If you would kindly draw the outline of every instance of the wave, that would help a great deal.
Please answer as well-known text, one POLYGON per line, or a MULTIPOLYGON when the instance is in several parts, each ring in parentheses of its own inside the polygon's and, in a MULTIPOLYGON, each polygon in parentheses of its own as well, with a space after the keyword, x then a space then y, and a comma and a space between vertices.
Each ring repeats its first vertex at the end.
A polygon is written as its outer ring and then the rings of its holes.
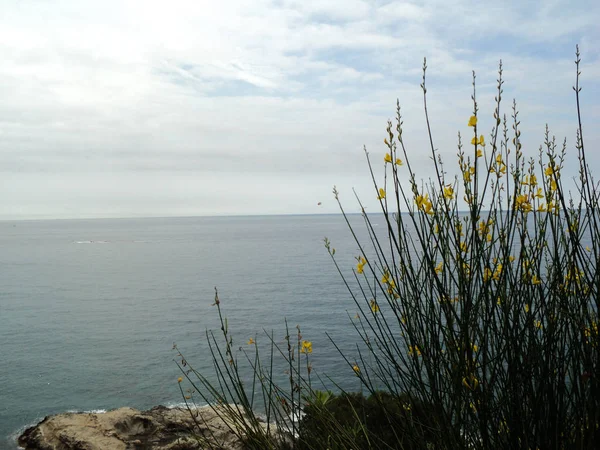
POLYGON ((18 439, 25 431, 25 430, 38 424, 45 418, 43 417, 38 417, 32 422, 28 424, 21 426, 20 428, 9 434, 8 439, 8 443, 11 444, 13 449, 23 450, 23 447, 18 446, 18 439))

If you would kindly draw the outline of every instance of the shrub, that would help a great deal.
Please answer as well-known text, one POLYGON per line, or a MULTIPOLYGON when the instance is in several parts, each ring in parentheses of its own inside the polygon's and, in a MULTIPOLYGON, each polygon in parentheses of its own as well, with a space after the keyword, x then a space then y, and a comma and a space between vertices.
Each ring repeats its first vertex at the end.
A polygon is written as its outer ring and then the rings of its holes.
POLYGON ((316 402, 307 405, 304 409, 304 415, 299 428, 298 448, 319 450, 380 448, 399 449, 421 448, 424 443, 431 442, 428 430, 434 427, 428 415, 429 407, 404 396, 396 397, 382 390, 367 397, 358 393, 343 393, 337 396, 333 396, 325 403, 316 402), (418 434, 411 433, 418 428, 418 434))
MULTIPOLYGON (((458 137, 458 174, 451 179, 430 138, 435 173, 428 183, 418 184, 403 138, 402 118, 399 104, 395 127, 389 121, 385 141, 387 153, 378 158, 384 165, 383 181, 378 182, 368 157, 372 177, 386 224, 386 236, 377 234, 368 214, 362 213, 371 242, 356 241, 360 251, 354 276, 359 290, 349 289, 361 313, 355 325, 370 357, 360 354, 358 363, 361 381, 371 393, 383 387, 394 397, 409 396, 432 406, 430 413, 436 428, 436 448, 595 448, 600 442, 600 415, 598 315, 600 275, 597 269, 600 256, 598 192, 586 159, 580 112, 579 53, 577 49, 576 96, 578 127, 575 143, 579 165, 575 196, 567 193, 561 174, 567 157, 566 142, 559 146, 546 127, 545 140, 536 159, 525 157, 520 138, 518 111, 514 101, 508 118, 501 110, 504 80, 500 63, 494 116, 480 116, 473 77, 473 109, 470 118, 465 117, 465 128, 470 128, 470 145, 464 145, 461 133, 458 137), (492 121, 492 130, 486 138, 481 132, 481 124, 492 121), (400 180, 408 179, 408 189, 400 180)), ((428 128, 426 70, 424 64, 422 89, 428 128)), ((335 253, 328 240, 326 244, 335 263, 335 253)))
POLYGON ((458 133, 457 174, 451 177, 434 146, 427 110, 426 67, 424 63, 422 89, 434 170, 431 181, 418 183, 403 137, 403 122, 399 103, 395 126, 390 120, 384 142, 388 151, 377 158, 385 168, 380 182, 367 155, 373 185, 385 220, 385 233, 377 232, 369 216, 362 210, 369 241, 361 241, 347 217, 334 187, 334 195, 360 249, 352 278, 345 277, 346 268, 339 266, 331 242, 325 238, 326 247, 360 313, 352 323, 360 340, 356 359, 339 352, 370 397, 347 393, 337 396, 315 391, 311 384, 310 344, 302 340, 299 328, 296 340, 287 335, 287 348, 279 348, 271 338, 270 361, 263 367, 258 351, 245 357, 254 371, 251 389, 243 386, 226 321, 221 319, 225 350, 221 351, 213 334, 207 333, 219 382, 215 388, 201 373, 180 367, 204 400, 241 405, 248 419, 236 415, 238 429, 244 429, 253 448, 444 448, 504 449, 525 448, 596 448, 600 442, 600 382, 598 319, 600 280, 600 223, 597 188, 586 159, 580 109, 580 60, 577 48, 575 96, 578 122, 575 144, 579 169, 574 196, 567 192, 562 175, 567 155, 566 141, 560 146, 548 129, 536 158, 526 158, 522 147, 519 116, 515 101, 508 116, 501 110, 504 82, 500 63, 494 114, 485 117, 479 112, 473 75, 473 111, 465 116, 465 128, 469 130, 468 145, 458 133), (276 422, 278 434, 259 425, 254 413, 254 390, 261 391, 268 422, 276 422), (273 357, 280 354, 288 365, 289 383, 286 387, 274 382, 273 357), (300 427, 293 419, 307 401, 300 427), (492 131, 486 136, 479 130, 489 121, 492 131))

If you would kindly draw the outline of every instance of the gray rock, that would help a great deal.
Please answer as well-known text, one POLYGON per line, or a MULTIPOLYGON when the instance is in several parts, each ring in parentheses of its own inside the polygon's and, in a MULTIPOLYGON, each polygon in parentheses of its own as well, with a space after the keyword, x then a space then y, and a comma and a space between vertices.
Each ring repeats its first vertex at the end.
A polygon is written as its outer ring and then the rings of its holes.
POLYGON ((217 448, 227 450, 243 450, 243 445, 230 426, 210 407, 193 410, 194 419, 188 410, 158 406, 146 411, 125 407, 103 413, 66 413, 49 416, 35 426, 27 429, 18 439, 19 445, 27 450, 197 450, 203 448, 217 448))

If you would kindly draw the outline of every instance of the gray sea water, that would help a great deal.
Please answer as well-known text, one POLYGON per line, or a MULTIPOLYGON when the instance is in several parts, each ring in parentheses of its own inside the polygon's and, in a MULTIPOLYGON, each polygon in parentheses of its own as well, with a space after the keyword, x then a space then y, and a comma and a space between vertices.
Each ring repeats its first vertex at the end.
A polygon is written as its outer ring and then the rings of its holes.
MULTIPOLYGON (((278 343, 285 337, 284 318, 293 330, 300 323, 304 338, 313 341, 313 369, 322 374, 349 374, 348 368, 326 336, 328 331, 343 347, 351 350, 356 339, 346 311, 353 313, 354 305, 323 245, 323 236, 331 238, 341 265, 351 271, 358 250, 341 215, 316 215, 312 216, 275 216, 29 221, 0 222, 0 448, 16 449, 15 437, 27 427, 49 414, 71 411, 105 410, 125 406, 148 408, 158 404, 175 405, 182 401, 177 381, 180 374, 174 362, 174 341, 196 367, 208 368, 210 363, 205 334, 206 329, 218 329, 217 312, 213 304, 215 285, 219 288, 221 303, 238 346, 254 335, 267 344, 261 330, 272 330, 278 343)), ((360 226, 361 216, 352 216, 352 222, 360 226)), ((357 381, 337 378, 343 385, 357 381)))

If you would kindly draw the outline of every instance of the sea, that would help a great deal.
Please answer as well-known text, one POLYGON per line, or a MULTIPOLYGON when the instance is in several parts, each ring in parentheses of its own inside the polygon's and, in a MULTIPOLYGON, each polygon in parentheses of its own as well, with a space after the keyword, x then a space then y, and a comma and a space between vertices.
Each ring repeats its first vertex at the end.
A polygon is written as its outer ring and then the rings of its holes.
MULTIPOLYGON (((325 384, 330 379, 351 390, 358 381, 334 345, 334 341, 351 359, 356 357, 357 334, 349 322, 357 309, 324 245, 324 237, 331 239, 341 271, 351 278, 359 250, 342 215, 312 215, 10 221, 0 221, 0 449, 17 449, 16 436, 48 415, 70 411, 101 411, 127 406, 144 409, 158 405, 177 406, 183 402, 177 379, 182 375, 176 363, 182 359, 173 348, 175 343, 190 365, 211 377, 212 361, 207 335, 213 329, 218 342, 223 342, 215 299, 216 287, 235 351, 241 359, 251 337, 263 348, 269 348, 271 340, 284 348, 287 325, 290 335, 297 336, 299 325, 303 340, 312 341, 311 362, 314 380, 318 374, 325 384)), ((362 240, 368 238, 361 215, 348 216, 362 240)), ((384 227, 383 216, 372 218, 374 225, 384 227)))

